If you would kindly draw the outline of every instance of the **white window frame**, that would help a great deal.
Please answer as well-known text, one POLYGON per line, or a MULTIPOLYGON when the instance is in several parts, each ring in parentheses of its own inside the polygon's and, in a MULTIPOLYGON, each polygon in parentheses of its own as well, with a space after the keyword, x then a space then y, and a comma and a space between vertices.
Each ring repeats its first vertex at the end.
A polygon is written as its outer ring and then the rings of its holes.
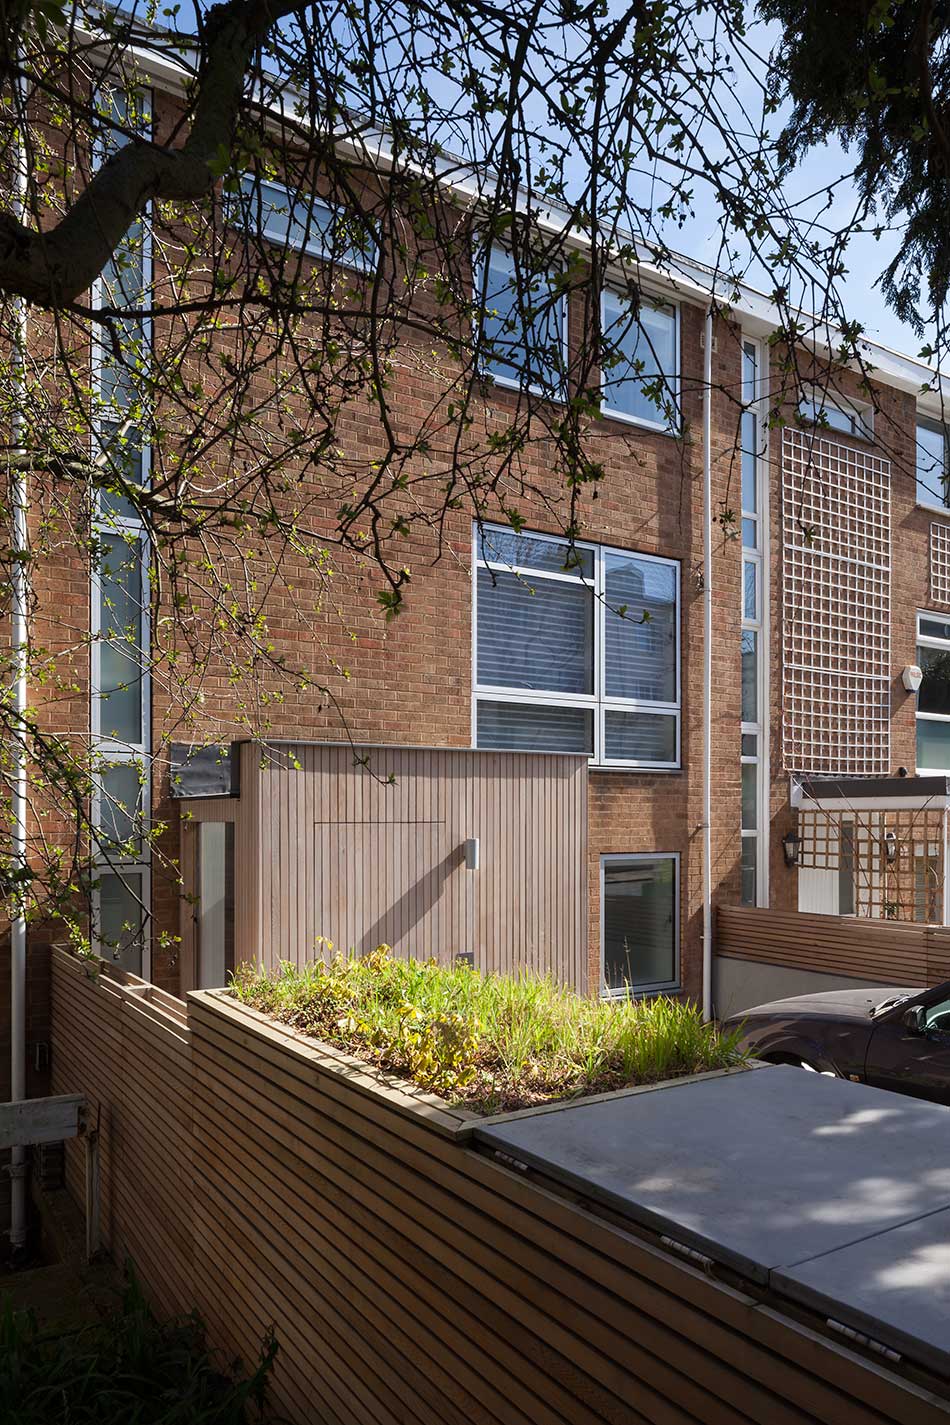
POLYGON ((918 507, 939 511, 945 515, 950 509, 950 482, 947 486, 947 493, 943 503, 936 498, 928 499, 921 498, 917 481, 917 428, 923 426, 943 435, 944 449, 944 467, 945 475, 950 474, 950 430, 943 421, 918 411, 915 420, 915 466, 914 470, 915 486, 915 502, 918 507))
POLYGON ((770 651, 769 642, 770 618, 769 557, 770 505, 767 408, 769 389, 768 347, 743 333, 741 337, 740 362, 751 347, 756 370, 752 390, 743 379, 742 402, 756 418, 755 484, 756 509, 747 511, 742 504, 742 481, 740 468, 740 536, 742 540, 740 589, 741 632, 754 632, 756 636, 756 722, 740 721, 740 736, 755 736, 757 749, 754 757, 742 755, 740 742, 740 766, 754 764, 758 769, 756 780, 756 825, 754 829, 742 828, 740 803, 740 840, 756 839, 756 907, 769 907, 770 756, 769 737, 770 723, 769 690, 770 651), (747 617, 745 603, 745 563, 751 563, 755 568, 756 617, 747 617), (754 547, 745 544, 744 529, 746 521, 754 522, 756 543, 754 547))
MULTIPOLYGON (((674 319, 674 372, 662 373, 676 412, 676 418, 672 423, 662 420, 658 409, 656 420, 633 416, 611 406, 606 392, 601 399, 601 417, 676 437, 682 430, 681 381, 681 308, 679 303, 644 294, 640 301, 656 310, 665 308, 672 311, 674 319)), ((605 305, 608 293, 623 299, 624 295, 616 283, 608 283, 600 294, 601 331, 606 331, 606 318, 605 305)), ((603 371, 600 382, 603 388, 603 371)))
MULTIPOLYGON (((152 868, 147 836, 151 821, 151 690, 150 667, 151 634, 149 541, 141 521, 128 515, 102 509, 100 491, 93 516, 93 534, 96 538, 133 536, 140 550, 141 596, 141 741, 130 743, 102 735, 101 666, 102 632, 100 572, 94 569, 90 582, 90 737, 93 756, 107 766, 127 761, 139 765, 144 773, 141 807, 143 835, 139 857, 130 861, 95 845, 90 870, 95 882, 103 875, 140 875, 143 924, 140 974, 143 979, 151 978, 151 912, 152 868)), ((151 207, 146 207, 141 219, 143 226, 142 261, 143 292, 151 291, 154 278, 154 248, 149 217, 151 207)), ((104 958, 112 959, 112 948, 102 944, 98 931, 101 914, 100 889, 95 885, 90 898, 93 946, 104 958)), ((91 379, 93 392, 98 392, 109 349, 101 339, 94 336, 91 355, 91 379)), ((103 795, 100 769, 94 769, 90 816, 93 829, 100 824, 103 795)), ((95 401, 91 434, 93 459, 102 452, 102 416, 95 401)), ((152 471, 151 448, 143 433, 140 447, 143 488, 149 485, 152 471)), ((142 108, 148 115, 150 126, 154 126, 154 91, 142 88, 142 108)), ((146 317, 141 324, 144 350, 152 351, 153 323, 146 317)), ((93 285, 93 305, 103 302, 104 283, 99 277, 93 285)), ((106 148, 98 140, 93 147, 94 163, 101 164, 106 148)))
MULTIPOLYGON (((479 554, 479 528, 476 523, 473 533, 472 652, 472 746, 477 748, 477 715, 479 702, 496 702, 589 709, 593 715, 593 751, 588 763, 592 768, 604 770, 642 770, 676 772, 682 769, 681 728, 682 691, 681 686, 682 601, 680 560, 583 541, 575 541, 575 548, 592 553, 594 574, 593 580, 579 574, 541 571, 529 566, 513 566, 497 561, 484 561, 479 554), (477 667, 478 639, 477 618, 479 569, 517 575, 530 584, 538 579, 584 585, 593 591, 593 692, 589 694, 558 693, 544 690, 520 690, 499 685, 479 685, 477 667), (658 702, 610 697, 605 695, 606 653, 604 630, 606 614, 605 555, 613 555, 671 567, 675 572, 675 660, 676 702, 658 702), (609 759, 604 756, 604 714, 609 711, 654 713, 674 717, 676 756, 673 762, 609 759)), ((565 538, 525 529, 522 534, 530 539, 565 546, 565 538)), ((516 533, 509 527, 485 524, 483 529, 510 536, 516 533)))
MULTIPOLYGON (((921 634, 921 619, 935 619, 944 621, 950 624, 950 617, 939 610, 918 610, 916 617, 916 646, 930 647, 950 654, 950 639, 944 640, 931 635, 921 634)), ((950 714, 944 714, 924 712, 915 707, 915 735, 916 733, 916 722, 923 721, 950 723, 950 714)), ((936 767, 922 766, 916 762, 916 737, 915 739, 915 765, 918 775, 946 774, 950 776, 950 767, 936 767)), ((915 694, 915 703, 919 703, 919 697, 915 694)))
MULTIPOLYGON (((569 307, 566 293, 562 292, 558 300, 561 311, 563 369, 561 389, 557 391, 547 391, 535 384, 493 372, 486 366, 480 345, 483 323, 483 311, 487 309, 487 296, 483 307, 483 293, 485 289, 485 256, 479 256, 473 264, 474 291, 473 298, 476 309, 473 335, 480 353, 478 374, 482 380, 489 381, 503 389, 526 393, 560 406, 566 402, 569 365, 569 307)), ((489 248, 497 248, 511 255, 511 246, 493 239, 489 248)), ((547 268, 548 273, 556 270, 556 266, 547 268)))
POLYGON ((832 394, 815 385, 804 386, 798 405, 798 413, 803 423, 813 425, 821 434, 830 438, 841 436, 874 442, 874 410, 870 403, 854 400, 837 392, 832 394), (834 411, 848 420, 850 429, 844 432, 831 425, 821 425, 819 419, 803 412, 802 408, 806 403, 813 405, 821 411, 834 411))
POLYGON ((602 999, 638 999, 662 993, 671 994, 681 992, 681 943, 680 936, 681 858, 678 852, 657 851, 632 853, 605 853, 600 856, 599 880, 600 898, 600 995, 602 999), (606 869, 608 864, 657 861, 668 860, 673 861, 674 873, 673 902, 674 906, 673 927, 674 961, 674 977, 671 981, 647 983, 637 987, 631 992, 624 988, 612 988, 607 986, 605 972, 606 869))
POLYGON ((328 214, 333 222, 343 215, 340 207, 312 193, 292 189, 275 179, 260 177, 249 170, 240 175, 241 193, 226 193, 224 208, 226 220, 231 227, 248 235, 256 235, 288 252, 297 252, 362 275, 372 274, 375 270, 375 264, 364 260, 350 260, 335 253, 328 252, 317 236, 317 229, 311 228, 313 236, 302 243, 292 241, 289 235, 267 226, 266 219, 262 226, 252 228, 244 221, 245 213, 253 218, 258 189, 270 189, 282 195, 278 207, 286 201, 288 213, 292 215, 296 202, 306 203, 311 213, 318 209, 328 214))

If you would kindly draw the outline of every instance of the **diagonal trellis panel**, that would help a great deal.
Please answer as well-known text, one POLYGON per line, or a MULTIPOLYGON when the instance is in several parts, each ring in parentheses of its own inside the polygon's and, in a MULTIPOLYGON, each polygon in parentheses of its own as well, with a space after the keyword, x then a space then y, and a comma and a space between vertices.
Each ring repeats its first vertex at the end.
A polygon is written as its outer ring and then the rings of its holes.
POLYGON ((846 775, 885 774, 890 764, 890 461, 808 431, 786 430, 783 434, 783 764, 789 771, 846 775))

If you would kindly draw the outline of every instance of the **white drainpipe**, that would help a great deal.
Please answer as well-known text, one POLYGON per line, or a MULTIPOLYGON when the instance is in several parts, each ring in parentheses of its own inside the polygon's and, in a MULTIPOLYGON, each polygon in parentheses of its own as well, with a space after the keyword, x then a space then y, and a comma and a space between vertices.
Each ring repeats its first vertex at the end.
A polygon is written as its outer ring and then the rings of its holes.
POLYGON ((703 657, 703 809, 702 818, 703 840, 702 867, 703 929, 702 1007, 704 1020, 712 1016, 712 876, 711 795, 712 733, 712 561, 711 418, 712 384, 713 312, 711 298, 705 321, 704 345, 703 466, 703 600, 704 622, 703 657))
MULTIPOLYGON (((27 744, 25 724, 27 701, 28 573, 26 554, 28 549, 27 486, 25 471, 17 467, 11 474, 12 542, 15 555, 12 579, 11 630, 14 667, 14 712, 17 726, 12 811, 11 865, 14 872, 27 869, 27 744)), ((11 1102, 26 1099, 26 963, 27 929, 21 900, 11 926, 11 1102)), ((23 1254, 26 1244, 26 1155, 24 1147, 13 1147, 11 1155, 11 1210, 10 1241, 14 1258, 23 1254)), ((25 377, 27 307, 24 299, 15 300, 15 328, 12 334, 17 382, 25 402, 25 377)), ((24 221, 27 203, 26 143, 17 156, 14 212, 24 221)), ((18 410, 14 409, 13 455, 24 453, 17 441, 23 422, 18 410)), ((18 82, 21 123, 26 111, 26 89, 21 78, 18 82)), ((18 896, 25 896, 25 882, 18 887, 18 896)))

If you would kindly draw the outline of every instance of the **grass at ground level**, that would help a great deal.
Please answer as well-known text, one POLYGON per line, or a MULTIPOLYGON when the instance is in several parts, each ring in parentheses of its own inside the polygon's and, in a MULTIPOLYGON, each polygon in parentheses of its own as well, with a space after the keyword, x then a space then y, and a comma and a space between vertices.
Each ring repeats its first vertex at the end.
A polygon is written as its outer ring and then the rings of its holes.
POLYGON ((606 1001, 581 997, 543 977, 484 976, 467 967, 396 959, 383 945, 364 958, 338 956, 300 968, 287 964, 270 974, 243 966, 234 977, 233 992, 240 1001, 286 1024, 405 1077, 461 1107, 484 1113, 503 1112, 549 1100, 596 1093, 732 1065, 741 1061, 734 1036, 724 1036, 689 1003, 670 999, 606 1001))

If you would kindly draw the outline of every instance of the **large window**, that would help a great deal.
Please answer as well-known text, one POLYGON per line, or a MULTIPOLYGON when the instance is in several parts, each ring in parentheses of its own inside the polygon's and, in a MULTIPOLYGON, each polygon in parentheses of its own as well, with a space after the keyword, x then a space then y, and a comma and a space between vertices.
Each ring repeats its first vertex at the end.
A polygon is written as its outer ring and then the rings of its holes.
POLYGON ((917 697, 917 768, 918 772, 933 771, 950 773, 950 620, 941 615, 921 612, 917 615, 918 633, 917 659, 924 675, 917 697))
POLYGON ((481 263, 476 265, 476 302, 481 306, 479 367, 501 384, 522 388, 547 398, 561 399, 564 392, 566 368, 565 348, 567 320, 565 295, 558 291, 556 272, 528 271, 513 251, 494 243, 481 263))
POLYGON ((601 896, 602 992, 609 996, 674 989, 678 987, 678 860, 675 855, 606 855, 601 858, 601 896))
POLYGON ((641 300, 637 311, 627 298, 610 289, 605 289, 602 298, 602 326, 604 341, 602 361, 602 409, 605 414, 664 430, 678 427, 678 325, 676 307, 641 300))
POLYGON ((679 567, 678 562, 591 545, 575 545, 552 537, 487 527, 476 538, 475 683, 475 738, 477 747, 585 753, 597 765, 672 769, 679 765, 679 567))
POLYGON ((347 215, 313 194, 294 191, 275 181, 246 174, 241 177, 239 192, 227 195, 226 212, 230 223, 248 232, 255 233, 283 249, 302 253, 362 272, 370 271, 377 261, 377 242, 361 220, 347 215))
POLYGON ((916 499, 919 504, 944 508, 950 507, 950 494, 947 429, 938 422, 919 420, 916 427, 916 499))

